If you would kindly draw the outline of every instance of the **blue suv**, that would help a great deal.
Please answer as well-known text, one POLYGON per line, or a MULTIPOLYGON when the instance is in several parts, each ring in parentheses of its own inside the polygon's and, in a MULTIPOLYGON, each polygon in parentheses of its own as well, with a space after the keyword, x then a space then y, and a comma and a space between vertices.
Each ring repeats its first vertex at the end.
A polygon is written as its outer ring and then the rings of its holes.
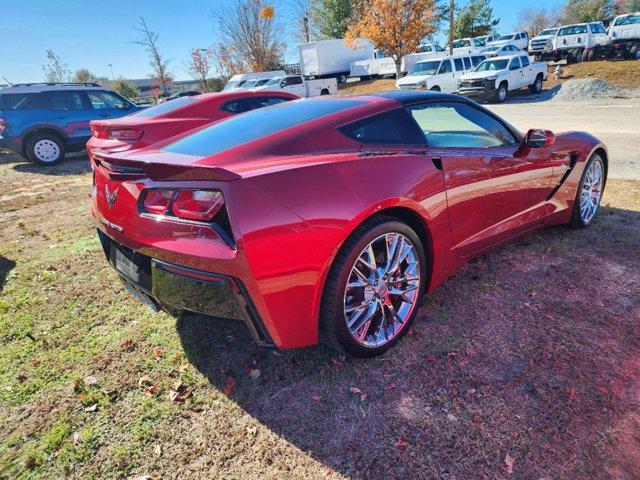
POLYGON ((12 151, 38 164, 48 166, 56 164, 63 160, 66 152, 82 150, 91 135, 89 121, 97 119, 104 119, 121 117, 144 108, 97 84, 91 83, 34 83, 32 84, 18 84, 0 89, 0 148, 12 151))

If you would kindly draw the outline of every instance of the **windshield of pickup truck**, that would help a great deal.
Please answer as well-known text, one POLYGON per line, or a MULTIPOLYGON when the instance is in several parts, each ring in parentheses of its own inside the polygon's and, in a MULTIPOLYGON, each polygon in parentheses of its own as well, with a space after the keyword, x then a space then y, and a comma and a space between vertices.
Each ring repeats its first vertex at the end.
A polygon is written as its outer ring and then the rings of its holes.
POLYGON ((437 72, 441 62, 438 60, 436 61, 418 62, 412 67, 411 71, 407 76, 426 75, 435 75, 437 72))
POLYGON ((491 46, 493 47, 489 47, 482 50, 481 53, 485 53, 492 52, 496 51, 502 48, 501 46, 491 46))
POLYGON ((546 29, 548 30, 544 30, 539 33, 538 36, 548 36, 555 35, 558 31, 558 29, 546 29))
POLYGON ((277 85, 282 81, 283 77, 277 77, 273 78, 266 83, 267 86, 270 86, 277 85))
POLYGON ((501 41, 504 40, 511 40, 513 39, 515 35, 513 34, 510 34, 506 35, 502 35, 497 39, 501 41))
POLYGON ((508 59, 501 59, 499 60, 486 60, 481 63, 475 70, 476 72, 491 71, 495 71, 507 69, 508 59))

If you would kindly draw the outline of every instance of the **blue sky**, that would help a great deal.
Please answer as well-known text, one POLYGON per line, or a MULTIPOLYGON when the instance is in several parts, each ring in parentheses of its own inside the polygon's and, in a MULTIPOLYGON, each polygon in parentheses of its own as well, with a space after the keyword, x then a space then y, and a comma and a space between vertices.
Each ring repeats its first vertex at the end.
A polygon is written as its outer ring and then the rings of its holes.
MULTIPOLYGON (((99 76, 110 76, 108 64, 113 64, 113 74, 133 78, 147 78, 151 72, 144 48, 129 43, 139 38, 139 33, 132 28, 143 15, 150 27, 158 33, 162 52, 172 60, 171 69, 177 79, 188 79, 184 64, 192 48, 206 48, 217 40, 210 11, 233 0, 188 0, 181 2, 173 0, 112 0, 100 3, 77 0, 4 0, 0 16, 0 29, 3 46, 0 50, 0 77, 5 77, 12 83, 43 80, 42 64, 46 62, 46 49, 53 49, 73 71, 84 66, 99 76)), ((499 32, 509 31, 515 24, 518 12, 529 6, 555 6, 561 4, 562 0, 535 0, 501 1, 493 0, 494 14, 501 19, 499 32)), ((288 18, 286 7, 292 0, 273 0, 277 10, 284 18, 288 18)), ((292 42, 288 60, 295 61, 295 46, 292 42)))

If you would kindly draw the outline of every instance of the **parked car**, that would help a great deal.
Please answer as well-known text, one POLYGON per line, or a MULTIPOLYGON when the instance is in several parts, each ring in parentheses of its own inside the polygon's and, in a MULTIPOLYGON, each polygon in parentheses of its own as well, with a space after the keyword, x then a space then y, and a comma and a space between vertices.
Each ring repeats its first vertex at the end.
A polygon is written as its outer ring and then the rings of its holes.
POLYGON ((493 45, 486 48, 480 51, 481 54, 488 58, 500 57, 503 56, 514 55, 522 52, 522 50, 516 46, 512 44, 503 44, 501 45, 493 45))
POLYGON ((0 89, 0 147, 14 152, 37 164, 45 166, 55 165, 63 160, 67 152, 82 150, 91 134, 89 121, 101 118, 105 119, 121 117, 143 109, 116 93, 94 83, 30 83, 15 85, 0 89))
POLYGON ((605 47, 609 52, 609 38, 603 25, 601 22, 592 22, 569 25, 560 27, 557 35, 553 40, 553 50, 542 58, 550 58, 556 61, 561 59, 565 59, 569 62, 580 62, 584 60, 590 60, 594 58, 599 47, 605 47))
POLYGON ((553 40, 557 35, 559 28, 550 28, 542 31, 536 36, 531 39, 529 43, 528 50, 531 54, 535 55, 539 55, 551 52, 553 49, 553 40))
POLYGON ((277 91, 281 90, 285 92, 291 93, 301 98, 306 98, 337 93, 337 81, 333 78, 329 78, 313 80, 307 80, 301 75, 289 75, 282 77, 277 77, 270 80, 264 85, 254 90, 261 91, 265 90, 272 91, 277 91))
POLYGON ((300 67, 302 75, 311 79, 328 78, 335 78, 339 84, 345 83, 350 73, 350 66, 352 62, 374 58, 374 46, 368 41, 360 38, 352 45, 347 44, 346 40, 340 39, 329 39, 301 44, 299 47, 300 67))
POLYGON ((492 34, 490 34, 485 36, 477 37, 476 38, 483 42, 484 46, 489 46, 494 42, 498 41, 500 35, 496 33, 492 34))
POLYGON ((276 71, 258 72, 233 75, 229 80, 223 89, 225 91, 242 88, 247 81, 258 79, 267 78, 269 79, 282 76, 286 74, 284 70, 278 70, 276 71))
POLYGON ((187 90, 189 91, 183 91, 177 92, 165 98, 161 98, 158 103, 161 103, 178 98, 180 98, 186 96, 194 96, 202 94, 200 93, 202 92, 191 90, 187 90))
POLYGON ((461 76, 458 82, 458 94, 480 100, 492 100, 498 102, 502 102, 507 98, 508 92, 528 87, 531 92, 537 94, 542 91, 543 81, 547 79, 547 62, 530 62, 528 54, 506 56, 495 58, 490 58, 484 61, 472 72, 467 73, 461 76))
POLYGON ((417 62, 428 59, 441 58, 447 56, 447 53, 444 48, 436 44, 430 44, 422 44, 416 53, 408 54, 402 57, 401 64, 401 73, 408 73, 417 62))
POLYGON ((297 96, 286 92, 233 90, 225 92, 202 94, 198 96, 186 96, 166 102, 120 119, 94 121, 90 122, 92 135, 86 145, 90 159, 96 151, 105 152, 121 152, 140 149, 165 139, 233 116, 237 114, 271 105, 296 99, 297 96))
POLYGON ((450 57, 446 57, 442 59, 427 60, 416 63, 408 75, 396 81, 396 88, 403 90, 410 90, 423 89, 449 93, 455 93, 457 90, 457 82, 459 77, 466 71, 471 71, 486 58, 482 55, 458 55, 450 57))
POLYGON ((432 292, 469 259, 538 228, 562 224, 578 228, 590 226, 597 214, 606 179, 608 155, 604 144, 585 132, 554 133, 544 130, 529 130, 525 136, 494 113, 463 97, 427 92, 388 92, 373 96, 320 98, 287 102, 234 117, 177 140, 172 139, 136 152, 93 156, 94 182, 91 205, 104 253, 130 290, 150 305, 243 319, 258 343, 283 349, 312 345, 320 341, 348 354, 365 357, 381 354, 407 333, 421 305, 423 292, 432 292))
MULTIPOLYGON (((260 79, 247 80, 249 81, 245 82, 241 88, 247 90, 263 86, 273 78, 258 78, 260 79)), ((278 77, 272 77, 275 78, 280 78, 278 77)))
POLYGON ((617 16, 610 25, 608 33, 612 47, 615 51, 624 53, 626 57, 634 58, 638 58, 640 51, 640 12, 633 13, 617 16))
POLYGON ((512 44, 516 46, 522 50, 526 50, 528 46, 529 41, 529 37, 526 31, 520 32, 514 32, 502 35, 498 37, 498 39, 492 42, 491 45, 497 45, 512 44))
MULTIPOLYGON (((484 42, 477 38, 464 38, 460 39, 457 39, 452 42, 453 50, 453 55, 467 55, 479 53, 485 46, 484 42)), ((448 54, 449 50, 448 46, 444 49, 448 54)))

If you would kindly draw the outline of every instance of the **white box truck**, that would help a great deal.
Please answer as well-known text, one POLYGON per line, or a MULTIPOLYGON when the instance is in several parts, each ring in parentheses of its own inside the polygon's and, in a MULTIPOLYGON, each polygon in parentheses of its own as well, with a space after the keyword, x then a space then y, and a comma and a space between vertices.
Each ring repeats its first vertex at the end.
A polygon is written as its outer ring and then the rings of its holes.
POLYGON ((374 58, 374 48, 371 43, 363 39, 357 39, 353 46, 349 46, 344 39, 331 39, 306 43, 299 46, 300 65, 301 73, 306 77, 314 79, 323 78, 336 78, 339 83, 345 83, 350 73, 350 63, 374 58))

